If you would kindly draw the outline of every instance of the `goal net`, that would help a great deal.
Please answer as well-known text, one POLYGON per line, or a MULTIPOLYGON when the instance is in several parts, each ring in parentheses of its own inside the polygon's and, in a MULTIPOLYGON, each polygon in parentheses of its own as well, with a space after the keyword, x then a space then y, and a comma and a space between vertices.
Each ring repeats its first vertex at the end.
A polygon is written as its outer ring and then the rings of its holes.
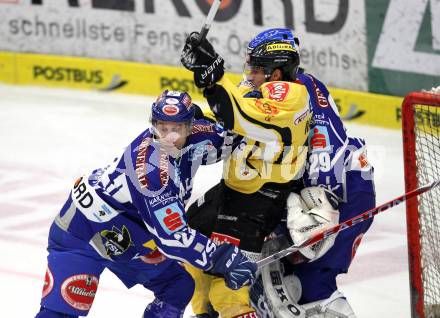
MULTIPOLYGON (((440 188, 437 187, 415 198, 407 201, 407 224, 410 278, 411 308, 413 318, 440 318, 440 188)), ((440 94, 416 92, 406 96, 402 105, 405 175, 405 186, 407 191, 440 179, 440 94)))

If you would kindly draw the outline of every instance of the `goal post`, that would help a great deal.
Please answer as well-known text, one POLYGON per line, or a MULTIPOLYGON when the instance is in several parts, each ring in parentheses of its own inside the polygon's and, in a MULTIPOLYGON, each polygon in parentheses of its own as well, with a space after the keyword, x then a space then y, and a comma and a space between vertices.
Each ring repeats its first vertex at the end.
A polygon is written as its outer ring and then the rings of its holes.
MULTIPOLYGON (((412 318, 440 318, 440 188, 435 188, 418 197, 406 201, 408 249, 412 318)), ((405 182, 406 191, 410 190, 439 179, 440 175, 440 95, 426 92, 416 92, 406 95, 402 105, 402 122, 405 182)))

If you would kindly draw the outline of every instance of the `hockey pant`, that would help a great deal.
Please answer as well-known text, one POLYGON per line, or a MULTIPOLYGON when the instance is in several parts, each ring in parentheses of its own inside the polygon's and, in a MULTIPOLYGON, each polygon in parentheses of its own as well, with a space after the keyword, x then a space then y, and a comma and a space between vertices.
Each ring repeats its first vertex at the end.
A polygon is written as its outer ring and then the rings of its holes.
MULTIPOLYGON (((106 267, 111 271, 129 288, 137 284, 141 284, 154 293, 156 300, 167 304, 182 312, 190 301, 194 288, 194 283, 191 277, 180 264, 173 260, 167 259, 161 263, 154 265, 145 263, 139 258, 124 262, 114 262, 104 259, 98 254, 85 242, 74 237, 53 224, 50 230, 48 252, 48 263, 41 302, 41 306, 50 310, 74 316, 86 316, 91 308, 98 286, 101 273, 106 267)), ((176 314, 176 318, 181 316, 176 314)))
MULTIPOLYGON (((227 287, 223 279, 221 278, 206 274, 201 270, 189 264, 185 264, 185 267, 194 279, 195 285, 195 290, 191 302, 192 309, 195 314, 209 313, 208 306, 209 302, 216 311, 220 314, 220 317, 225 318, 240 317, 241 314, 252 313, 256 311, 250 306, 249 299, 249 287, 246 286, 238 290, 232 290, 227 287)), ((254 317, 250 315, 247 317, 254 317)))

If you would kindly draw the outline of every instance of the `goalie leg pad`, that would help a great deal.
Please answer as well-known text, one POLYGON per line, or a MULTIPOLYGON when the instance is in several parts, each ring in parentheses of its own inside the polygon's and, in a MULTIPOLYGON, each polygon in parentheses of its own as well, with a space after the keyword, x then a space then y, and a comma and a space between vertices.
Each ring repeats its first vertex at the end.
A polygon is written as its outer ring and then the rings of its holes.
MULTIPOLYGON (((297 303, 300 298, 302 290, 300 280, 294 275, 285 275, 283 264, 279 260, 262 268, 261 275, 257 281, 252 287, 250 293, 253 306, 257 309, 258 317, 267 318, 291 318, 289 317, 305 318, 305 310, 297 303)), ((268 256, 290 245, 285 236, 282 236, 266 241, 263 247, 263 256, 268 256)))
POLYGON ((255 283, 251 286, 250 291, 250 299, 252 307, 255 308, 259 318, 275 318, 275 317, 271 309, 264 291, 264 288, 262 280, 261 275, 259 275, 255 283))
POLYGON ((306 309, 306 318, 357 318, 353 310, 348 302, 344 296, 340 291, 336 290, 329 298, 319 301, 301 305, 306 309))

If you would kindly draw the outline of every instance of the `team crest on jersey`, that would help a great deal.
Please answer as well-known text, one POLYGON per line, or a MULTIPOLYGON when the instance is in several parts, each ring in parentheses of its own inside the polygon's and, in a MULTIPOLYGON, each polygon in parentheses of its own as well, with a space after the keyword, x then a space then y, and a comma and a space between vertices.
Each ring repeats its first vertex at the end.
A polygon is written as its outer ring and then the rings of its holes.
POLYGON ((51 272, 49 267, 48 266, 46 272, 45 276, 43 289, 42 294, 42 298, 46 297, 52 290, 53 288, 53 282, 54 284, 53 276, 51 272))
POLYGON ((178 231, 184 227, 185 227, 186 223, 183 217, 183 212, 180 208, 177 203, 173 203, 166 206, 154 212, 162 228, 167 234, 171 234, 178 231))
MULTIPOLYGON (((284 101, 284 100, 288 94, 290 87, 289 83, 285 82, 272 82, 264 86, 264 90, 268 91, 267 92, 268 98, 273 100, 280 101, 284 101)), ((267 95, 265 94, 263 93, 263 95, 267 95)))
POLYGON ((258 109, 259 110, 263 113, 267 115, 265 118, 266 121, 270 121, 271 118, 279 113, 279 111, 275 106, 265 102, 264 103, 257 99, 255 104, 258 109))
POLYGON ((97 277, 93 275, 81 274, 79 275, 74 275, 66 279, 63 283, 61 287, 61 294, 63 298, 69 305, 78 310, 88 311, 91 307, 96 293, 99 281, 97 277))
POLYGON ((107 240, 104 243, 106 250, 107 255, 112 256, 118 256, 124 253, 129 247, 134 245, 131 239, 131 236, 127 228, 123 225, 121 231, 113 225, 112 230, 104 230, 100 232, 101 236, 107 240))
POLYGON ((309 144, 312 149, 312 151, 327 151, 331 149, 330 139, 327 127, 323 126, 315 126, 313 129, 313 133, 309 138, 309 144))

